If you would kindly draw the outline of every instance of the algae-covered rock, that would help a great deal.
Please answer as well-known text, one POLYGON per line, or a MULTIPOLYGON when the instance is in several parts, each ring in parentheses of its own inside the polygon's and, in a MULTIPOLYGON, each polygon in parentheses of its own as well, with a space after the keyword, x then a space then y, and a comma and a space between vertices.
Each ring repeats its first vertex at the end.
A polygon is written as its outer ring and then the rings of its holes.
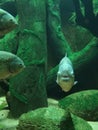
POLYGON ((74 128, 74 130, 92 130, 92 127, 87 123, 89 122, 87 122, 81 118, 71 113, 72 120, 74 128))
POLYGON ((0 110, 0 123, 2 119, 3 120, 7 118, 9 113, 9 110, 0 110))
POLYGON ((59 101, 59 106, 67 111, 71 111, 70 112, 75 114, 85 119, 86 120, 91 120, 93 121, 98 120, 98 90, 87 90, 79 92, 78 92, 70 95, 64 98, 59 101))
POLYGON ((91 126, 83 119, 81 119, 81 118, 74 115, 66 112, 62 109, 57 107, 52 106, 50 107, 44 108, 40 108, 33 111, 31 111, 22 115, 19 120, 19 124, 17 128, 17 130, 92 130, 91 126))
POLYGON ((63 123, 61 126, 61 129, 59 130, 92 130, 92 128, 87 121, 71 113, 70 114, 70 118, 69 118, 64 122, 63 123), (67 122, 66 123, 66 121, 67 121, 67 122), (65 125, 64 126, 64 124, 65 124, 65 125))
POLYGON ((18 125, 18 119, 15 119, 10 116, 9 118, 10 113, 9 115, 10 111, 11 110, 5 110, 7 109, 3 110, 0 110, 0 130, 16 130, 16 126, 18 125))
POLYGON ((19 124, 17 128, 17 130, 60 130, 61 125, 60 127, 61 122, 63 122, 64 118, 63 118, 65 115, 65 120, 66 118, 65 114, 66 115, 67 115, 63 109, 54 107, 50 106, 52 107, 42 108, 37 109, 34 111, 29 112, 25 114, 24 114, 20 117, 19 124))
POLYGON ((48 105, 49 106, 54 106, 58 107, 58 101, 54 99, 50 98, 47 99, 48 105))
POLYGON ((89 125, 94 129, 92 130, 98 130, 98 121, 95 122, 94 120, 94 122, 90 121, 88 121, 89 125))
POLYGON ((8 105, 5 97, 3 96, 4 97, 0 97, 0 110, 4 109, 4 108, 8 107, 8 105))
POLYGON ((89 122, 87 122, 83 119, 71 113, 71 116, 74 128, 73 130, 92 130, 92 127, 87 123, 89 122))

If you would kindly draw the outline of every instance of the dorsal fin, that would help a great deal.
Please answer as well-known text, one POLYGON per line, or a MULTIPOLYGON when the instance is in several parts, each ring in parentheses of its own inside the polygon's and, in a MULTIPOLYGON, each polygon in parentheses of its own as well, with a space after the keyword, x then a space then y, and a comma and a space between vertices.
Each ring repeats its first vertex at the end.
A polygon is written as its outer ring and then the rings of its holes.
POLYGON ((67 51, 65 54, 66 58, 68 54, 67 55, 67 51))

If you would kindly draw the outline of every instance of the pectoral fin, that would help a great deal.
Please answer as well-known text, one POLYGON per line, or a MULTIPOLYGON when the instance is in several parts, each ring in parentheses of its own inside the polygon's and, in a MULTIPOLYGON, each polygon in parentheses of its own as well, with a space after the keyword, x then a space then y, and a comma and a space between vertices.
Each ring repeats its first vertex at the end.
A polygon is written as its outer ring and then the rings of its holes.
POLYGON ((79 82, 77 81, 75 81, 74 84, 75 85, 79 82))

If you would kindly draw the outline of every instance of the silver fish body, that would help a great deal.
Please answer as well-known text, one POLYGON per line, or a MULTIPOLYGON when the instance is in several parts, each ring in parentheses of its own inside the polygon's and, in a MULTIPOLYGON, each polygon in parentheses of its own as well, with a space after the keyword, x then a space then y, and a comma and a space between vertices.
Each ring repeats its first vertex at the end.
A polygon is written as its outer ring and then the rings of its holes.
POLYGON ((56 79, 57 84, 61 87, 63 91, 68 92, 77 82, 78 81, 74 81, 75 77, 73 68, 71 60, 66 56, 60 61, 59 66, 59 68, 57 74, 57 81, 56 79))
POLYGON ((0 51, 0 80, 3 80, 11 77, 16 75, 22 71, 25 67, 24 62, 17 56, 9 52, 4 51, 0 51))
POLYGON ((11 14, 6 11, 2 9, 0 9, 0 37, 1 37, 13 30, 18 24, 16 20, 11 14))

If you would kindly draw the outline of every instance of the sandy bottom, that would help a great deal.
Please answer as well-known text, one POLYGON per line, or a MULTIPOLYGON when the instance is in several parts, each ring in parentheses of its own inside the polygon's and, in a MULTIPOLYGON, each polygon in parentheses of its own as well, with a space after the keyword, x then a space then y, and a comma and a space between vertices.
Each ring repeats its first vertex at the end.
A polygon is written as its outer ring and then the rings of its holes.
POLYGON ((18 120, 12 119, 5 119, 1 121, 0 122, 0 130, 2 129, 3 130, 16 130, 16 128, 18 124, 18 120))

